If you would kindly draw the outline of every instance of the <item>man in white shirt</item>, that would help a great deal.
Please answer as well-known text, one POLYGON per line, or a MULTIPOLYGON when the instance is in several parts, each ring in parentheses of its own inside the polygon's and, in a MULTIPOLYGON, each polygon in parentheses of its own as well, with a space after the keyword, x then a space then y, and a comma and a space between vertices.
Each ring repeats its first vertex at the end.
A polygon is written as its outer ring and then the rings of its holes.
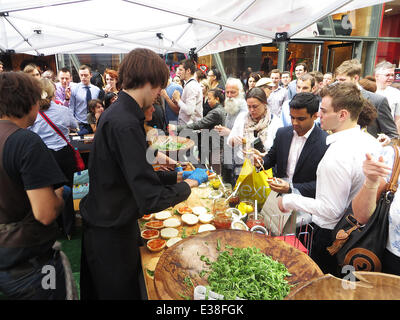
POLYGON ((177 74, 184 82, 184 88, 181 96, 180 92, 177 90, 174 91, 172 95, 172 100, 178 105, 179 109, 178 121, 178 125, 184 125, 196 122, 202 119, 203 115, 203 96, 201 86, 195 78, 196 66, 192 59, 186 59, 181 62, 177 70, 177 74))
POLYGON ((376 65, 375 70, 375 77, 376 81, 377 89, 375 93, 385 96, 387 98, 392 115, 399 131, 400 119, 400 90, 397 89, 391 86, 394 80, 394 73, 395 65, 391 64, 392 63, 386 61, 382 61, 376 65))
POLYGON ((287 100, 287 93, 288 89, 285 88, 280 86, 279 85, 281 78, 281 73, 279 69, 273 69, 270 74, 270 79, 272 80, 273 84, 272 90, 269 95, 267 100, 271 113, 277 116, 281 115, 282 106, 285 100, 287 100))
POLYGON ((316 184, 316 194, 315 199, 295 194, 288 194, 278 199, 279 206, 282 212, 293 210, 308 212, 312 215, 312 225, 314 229, 311 257, 317 263, 324 273, 338 274, 336 258, 330 255, 326 249, 332 242, 332 230, 336 225, 364 182, 362 167, 366 152, 376 155, 380 153, 382 148, 377 140, 369 134, 362 131, 357 124, 358 117, 363 107, 364 101, 357 86, 351 83, 340 83, 324 88, 321 93, 322 101, 320 112, 321 129, 333 131, 327 138, 326 143, 330 146, 318 166, 316 184))

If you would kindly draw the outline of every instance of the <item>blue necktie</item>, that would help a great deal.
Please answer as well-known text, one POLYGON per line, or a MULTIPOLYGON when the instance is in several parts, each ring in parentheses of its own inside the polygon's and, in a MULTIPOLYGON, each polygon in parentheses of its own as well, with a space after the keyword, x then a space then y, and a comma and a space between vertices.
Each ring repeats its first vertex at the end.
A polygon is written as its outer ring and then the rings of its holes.
POLYGON ((87 109, 88 107, 88 102, 92 99, 91 90, 90 92, 90 88, 91 87, 87 86, 85 87, 87 91, 86 94, 86 99, 87 109))

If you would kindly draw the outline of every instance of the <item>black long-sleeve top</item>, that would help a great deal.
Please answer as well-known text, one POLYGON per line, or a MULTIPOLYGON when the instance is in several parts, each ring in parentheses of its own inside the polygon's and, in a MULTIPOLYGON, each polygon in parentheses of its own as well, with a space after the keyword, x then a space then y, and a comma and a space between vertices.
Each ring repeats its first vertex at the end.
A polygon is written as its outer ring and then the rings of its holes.
POLYGON ((85 222, 91 226, 102 227, 122 227, 133 222, 146 214, 163 210, 187 199, 192 191, 187 183, 176 183, 176 172, 160 173, 155 172, 151 164, 147 161, 146 156, 147 145, 144 128, 144 114, 135 100, 125 92, 120 92, 118 99, 101 115, 94 140, 89 162, 90 189, 88 194, 81 202, 80 210, 85 222))

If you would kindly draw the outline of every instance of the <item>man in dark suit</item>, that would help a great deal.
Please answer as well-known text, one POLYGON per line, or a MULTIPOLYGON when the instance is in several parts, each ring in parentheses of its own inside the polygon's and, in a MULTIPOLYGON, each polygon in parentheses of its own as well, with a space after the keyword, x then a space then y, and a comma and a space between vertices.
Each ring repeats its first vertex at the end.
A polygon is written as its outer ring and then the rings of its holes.
POLYGON ((358 60, 355 59, 351 60, 346 60, 335 70, 336 80, 340 82, 350 82, 356 84, 359 88, 363 97, 373 104, 377 110, 378 114, 377 118, 369 125, 367 127, 367 132, 376 137, 381 133, 386 134, 391 139, 398 138, 397 128, 392 115, 387 98, 383 96, 364 90, 358 83, 361 76, 362 65, 358 60))
POLYGON ((319 103, 319 99, 312 93, 305 92, 296 94, 290 102, 290 111, 292 126, 285 127, 278 129, 273 145, 266 156, 263 159, 265 169, 274 168, 274 176, 278 178, 276 182, 269 182, 271 189, 279 193, 288 193, 295 192, 307 197, 315 197, 316 183, 316 173, 318 165, 325 153, 328 147, 326 144, 327 133, 319 128, 314 122, 318 117, 319 103))

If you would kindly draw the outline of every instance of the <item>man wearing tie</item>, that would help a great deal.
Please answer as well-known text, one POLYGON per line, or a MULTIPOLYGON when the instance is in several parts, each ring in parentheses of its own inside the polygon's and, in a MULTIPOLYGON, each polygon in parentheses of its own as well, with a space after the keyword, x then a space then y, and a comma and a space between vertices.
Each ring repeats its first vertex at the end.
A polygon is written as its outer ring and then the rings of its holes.
POLYGON ((72 111, 74 116, 77 120, 79 124, 79 134, 82 135, 93 132, 90 126, 87 121, 88 107, 88 102, 92 99, 97 99, 101 90, 98 87, 91 84, 90 80, 92 76, 91 69, 88 65, 81 65, 79 69, 79 75, 81 82, 72 88, 71 89, 71 93, 70 102, 69 106, 72 111))

